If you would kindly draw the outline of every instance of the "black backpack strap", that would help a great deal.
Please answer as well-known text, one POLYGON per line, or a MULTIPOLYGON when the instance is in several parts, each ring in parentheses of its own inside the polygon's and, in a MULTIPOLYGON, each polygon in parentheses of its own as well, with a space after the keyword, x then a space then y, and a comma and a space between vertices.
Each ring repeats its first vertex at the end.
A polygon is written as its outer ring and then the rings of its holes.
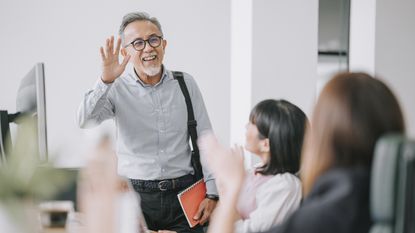
POLYGON ((183 74, 184 73, 176 71, 172 71, 174 77, 178 82, 181 90, 184 96, 187 108, 188 116, 188 131, 190 136, 193 149, 192 154, 192 165, 195 171, 195 176, 198 180, 199 179, 203 177, 202 168, 200 161, 200 157, 199 150, 197 143, 197 129, 196 131, 197 121, 195 120, 193 108, 190 96, 186 85, 184 79, 183 74))

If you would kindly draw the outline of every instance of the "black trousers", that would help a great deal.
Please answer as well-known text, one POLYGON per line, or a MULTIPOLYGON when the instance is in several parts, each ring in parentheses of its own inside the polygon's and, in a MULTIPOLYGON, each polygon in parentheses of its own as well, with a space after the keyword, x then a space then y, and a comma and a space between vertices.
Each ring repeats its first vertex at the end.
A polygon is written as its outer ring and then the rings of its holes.
MULTIPOLYGON (((140 187, 139 189, 132 181, 135 190, 139 193, 141 200, 141 207, 147 224, 149 229, 154 231, 161 230, 166 230, 175 231, 179 233, 203 233, 203 227, 199 225, 195 226, 194 228, 190 228, 182 210, 179 202, 177 196, 178 193, 187 187, 176 188, 165 190, 157 190, 140 187)), ((188 186, 190 186, 193 182, 192 180, 188 186)))

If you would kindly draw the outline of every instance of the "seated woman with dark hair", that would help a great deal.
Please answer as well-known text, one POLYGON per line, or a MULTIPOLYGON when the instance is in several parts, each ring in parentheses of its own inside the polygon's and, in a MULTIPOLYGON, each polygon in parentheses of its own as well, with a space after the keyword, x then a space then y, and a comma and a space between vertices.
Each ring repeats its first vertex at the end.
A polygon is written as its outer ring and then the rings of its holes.
MULTIPOLYGON (((359 233, 367 233, 371 225, 369 210, 369 199, 370 173, 375 143, 383 135, 389 133, 404 133, 404 123, 401 109, 396 98, 388 87, 381 81, 363 73, 344 73, 336 76, 325 86, 320 95, 313 113, 311 128, 307 130, 301 168, 301 176, 305 198, 300 208, 291 215, 284 223, 269 230, 269 233, 293 232, 322 233, 344 233, 348 232, 359 233)), ((221 201, 210 224, 209 232, 218 232, 227 233, 234 232, 233 218, 236 214, 235 209, 237 200, 243 181, 243 165, 240 149, 227 150, 220 146, 213 136, 204 136, 200 142, 205 148, 209 149, 207 159, 219 183, 227 189, 220 190, 221 201)))
POLYGON ((301 200, 301 183, 299 179, 295 174, 298 172, 300 164, 300 158, 307 119, 303 111, 296 106, 285 100, 276 100, 268 99, 257 104, 250 113, 249 122, 246 127, 246 136, 245 149, 255 155, 258 156, 261 162, 246 173, 245 181, 241 192, 240 193, 237 209, 240 219, 235 223, 236 232, 243 232, 262 231, 270 229, 271 227, 280 223, 289 215, 298 208, 301 200))

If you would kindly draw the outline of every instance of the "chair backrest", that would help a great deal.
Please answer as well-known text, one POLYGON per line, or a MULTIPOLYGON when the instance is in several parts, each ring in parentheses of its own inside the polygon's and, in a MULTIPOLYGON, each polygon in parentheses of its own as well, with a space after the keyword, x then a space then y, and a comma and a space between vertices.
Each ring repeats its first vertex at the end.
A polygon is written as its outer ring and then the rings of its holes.
POLYGON ((415 233, 415 141, 406 141, 403 148, 402 155, 402 162, 399 170, 401 179, 400 180, 402 189, 400 190, 398 202, 399 202, 400 210, 399 208, 397 219, 399 219, 399 225, 397 225, 399 232, 411 233, 415 233))
POLYGON ((369 233, 400 233, 415 232, 413 220, 414 214, 414 185, 415 147, 415 143, 407 140, 403 135, 388 135, 381 138, 376 144, 373 161, 371 179, 370 204, 373 225, 369 233))

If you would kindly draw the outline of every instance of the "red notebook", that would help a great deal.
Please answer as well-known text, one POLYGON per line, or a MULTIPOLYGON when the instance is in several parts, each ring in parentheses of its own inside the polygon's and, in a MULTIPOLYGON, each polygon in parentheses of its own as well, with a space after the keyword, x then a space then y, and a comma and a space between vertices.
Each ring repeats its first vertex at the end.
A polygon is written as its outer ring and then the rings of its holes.
POLYGON ((206 192, 206 188, 205 183, 203 179, 201 179, 195 183, 191 186, 179 193, 177 196, 186 218, 190 227, 192 228, 198 224, 199 222, 198 220, 194 220, 193 217, 196 214, 200 204, 205 198, 206 192))

